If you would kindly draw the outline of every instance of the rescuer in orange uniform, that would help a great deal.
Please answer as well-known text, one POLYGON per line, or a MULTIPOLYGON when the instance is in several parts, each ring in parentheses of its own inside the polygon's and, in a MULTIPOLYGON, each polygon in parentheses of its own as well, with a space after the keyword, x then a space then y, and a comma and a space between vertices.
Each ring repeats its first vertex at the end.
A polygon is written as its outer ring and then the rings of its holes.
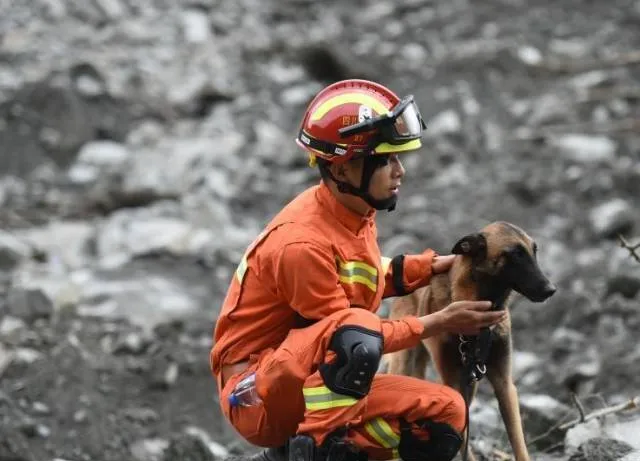
POLYGON ((466 416, 462 396, 450 387, 410 377, 376 374, 382 355, 417 345, 421 339, 445 332, 472 334, 505 318, 503 312, 489 312, 490 303, 466 301, 453 303, 442 311, 427 316, 385 321, 375 314, 383 297, 403 295, 428 284, 433 273, 448 272, 454 256, 437 256, 431 249, 417 255, 399 255, 391 259, 382 257, 377 243, 376 210, 394 210, 404 169, 398 154, 419 149, 424 124, 412 96, 402 99, 380 84, 362 80, 347 80, 330 85, 316 96, 306 111, 297 140, 318 167, 323 181, 298 195, 266 227, 245 252, 231 282, 216 325, 210 363, 217 381, 223 414, 241 435, 256 446, 271 447, 255 457, 260 460, 324 461, 401 458, 405 461, 450 461, 459 449, 466 416), (252 407, 230 406, 228 399, 236 384, 250 373, 256 371, 256 388, 262 402, 252 407))

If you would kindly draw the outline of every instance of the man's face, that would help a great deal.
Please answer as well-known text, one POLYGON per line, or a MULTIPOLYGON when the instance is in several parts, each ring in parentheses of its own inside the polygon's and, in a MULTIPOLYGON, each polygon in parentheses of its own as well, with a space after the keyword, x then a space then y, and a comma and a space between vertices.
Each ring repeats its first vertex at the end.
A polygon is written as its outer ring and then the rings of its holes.
POLYGON ((398 194, 402 179, 404 177, 405 171, 398 154, 390 154, 382 157, 387 161, 384 162, 380 159, 382 165, 374 170, 369 186, 369 193, 374 199, 381 200, 387 199, 398 194))
MULTIPOLYGON (((399 158, 399 154, 390 154, 382 156, 376 156, 375 161, 379 162, 379 165, 374 171, 369 184, 368 192, 374 199, 381 200, 385 200, 393 196, 398 194, 399 189, 405 170, 399 158)), ((345 179, 355 187, 360 186, 364 164, 364 159, 358 159, 345 164, 343 170, 345 179)))

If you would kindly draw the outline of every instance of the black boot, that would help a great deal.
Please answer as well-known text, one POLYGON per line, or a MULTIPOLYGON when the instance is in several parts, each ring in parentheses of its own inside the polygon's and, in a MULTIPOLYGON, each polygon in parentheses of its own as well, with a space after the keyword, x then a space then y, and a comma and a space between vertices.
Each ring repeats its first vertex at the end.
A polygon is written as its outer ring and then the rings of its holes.
POLYGON ((267 448, 256 454, 250 457, 250 461, 287 461, 287 455, 286 446, 280 446, 282 447, 267 448))
POLYGON ((298 435, 289 439, 288 448, 288 461, 320 461, 317 456, 317 451, 314 440, 312 437, 305 435, 298 435))
POLYGON ((366 453, 359 450, 350 442, 343 438, 346 433, 346 429, 338 429, 326 437, 321 446, 317 447, 313 438, 306 435, 299 435, 289 439, 289 454, 288 461, 368 461, 366 453))

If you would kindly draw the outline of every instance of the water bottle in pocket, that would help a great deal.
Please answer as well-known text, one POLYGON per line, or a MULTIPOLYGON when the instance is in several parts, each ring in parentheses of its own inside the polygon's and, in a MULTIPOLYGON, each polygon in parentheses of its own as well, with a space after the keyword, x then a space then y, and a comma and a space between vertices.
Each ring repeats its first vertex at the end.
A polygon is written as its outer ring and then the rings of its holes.
POLYGON ((252 372, 244 378, 238 382, 231 393, 228 398, 231 407, 236 407, 238 406, 247 407, 257 406, 263 403, 257 392, 256 383, 256 373, 252 372))

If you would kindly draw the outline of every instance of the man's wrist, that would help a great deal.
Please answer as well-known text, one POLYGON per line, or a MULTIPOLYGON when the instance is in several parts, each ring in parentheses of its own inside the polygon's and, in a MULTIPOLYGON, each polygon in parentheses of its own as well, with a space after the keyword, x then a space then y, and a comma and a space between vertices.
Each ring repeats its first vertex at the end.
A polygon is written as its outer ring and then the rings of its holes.
POLYGON ((422 323, 423 327, 422 339, 434 336, 444 332, 444 314, 440 311, 420 317, 419 318, 420 322, 422 323))

